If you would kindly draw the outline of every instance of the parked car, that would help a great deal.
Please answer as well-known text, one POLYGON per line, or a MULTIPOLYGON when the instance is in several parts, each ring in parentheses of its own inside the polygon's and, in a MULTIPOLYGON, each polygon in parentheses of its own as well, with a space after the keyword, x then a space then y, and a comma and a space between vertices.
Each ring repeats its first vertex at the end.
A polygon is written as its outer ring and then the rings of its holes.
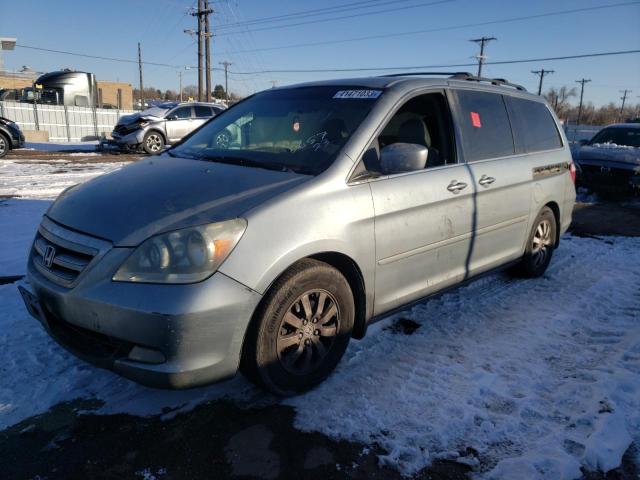
POLYGON ((64 191, 46 213, 35 237, 28 265, 29 288, 20 287, 28 309, 57 341, 81 357, 141 383, 157 387, 184 388, 218 381, 234 375, 239 368, 253 381, 282 396, 302 392, 322 382, 337 365, 352 337, 362 338, 370 322, 480 274, 510 265, 527 278, 543 275, 570 221, 575 198, 573 165, 568 143, 546 101, 502 80, 485 81, 464 73, 450 78, 379 77, 317 82, 260 92, 226 110, 164 154, 129 166, 64 191))
POLYGON ((597 193, 606 197, 626 195, 640 191, 640 123, 622 123, 608 126, 601 130, 590 140, 581 142, 572 151, 578 173, 578 185, 584 186, 597 193))
POLYGON ((16 89, 12 89, 6 88, 4 89, 0 89, 0 101, 17 101, 21 98, 21 94, 20 90, 16 89))
POLYGON ((136 150, 143 149, 146 153, 153 154, 161 152, 165 146, 177 143, 185 136, 225 109, 224 105, 198 102, 184 103, 164 102, 140 112, 121 117, 112 133, 113 142, 119 149, 136 150))
POLYGON ((4 117, 0 117, 0 158, 4 157, 11 149, 20 148, 24 145, 25 138, 18 125, 14 122, 4 117))

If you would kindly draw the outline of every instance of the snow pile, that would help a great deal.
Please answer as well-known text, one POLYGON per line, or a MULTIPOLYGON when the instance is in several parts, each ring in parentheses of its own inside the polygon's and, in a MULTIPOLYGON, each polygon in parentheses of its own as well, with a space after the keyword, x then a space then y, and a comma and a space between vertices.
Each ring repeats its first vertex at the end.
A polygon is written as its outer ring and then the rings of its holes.
POLYGON ((56 151, 70 151, 74 150, 79 151, 95 151, 98 145, 98 141, 89 141, 85 142, 73 142, 75 143, 67 142, 60 143, 48 142, 25 142, 25 148, 22 150, 56 151))
POLYGON ((640 147, 636 147, 627 145, 619 145, 615 143, 608 142, 606 143, 595 143, 588 146, 595 148, 608 149, 625 149, 623 150, 631 149, 635 149, 640 148, 640 147))
POLYGON ((53 162, 49 160, 20 161, 4 160, 0 162, 0 197, 5 196, 27 198, 41 198, 53 199, 63 190, 69 186, 83 182, 100 175, 122 167, 126 163, 81 163, 62 160, 53 162))
POLYGON ((381 445, 389 453, 381 460, 411 474, 437 458, 455 459, 471 465, 488 478, 504 479, 521 478, 573 479, 581 476, 580 467, 608 470, 618 465, 632 438, 640 440, 640 238, 617 238, 611 241, 565 237, 544 278, 533 280, 514 280, 504 275, 490 276, 398 315, 422 325, 410 336, 385 327, 394 319, 386 320, 362 341, 352 343, 336 374, 314 391, 288 402, 297 408, 296 426, 305 430, 317 430, 334 437, 381 445), (322 416, 308 405, 322 405, 322 416))

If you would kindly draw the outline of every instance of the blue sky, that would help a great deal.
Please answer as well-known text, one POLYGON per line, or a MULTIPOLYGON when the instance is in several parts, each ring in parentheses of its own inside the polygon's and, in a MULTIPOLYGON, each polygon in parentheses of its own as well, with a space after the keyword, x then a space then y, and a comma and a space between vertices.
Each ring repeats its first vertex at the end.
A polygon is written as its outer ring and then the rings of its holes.
MULTIPOLYGON (((217 13, 211 18, 214 31, 212 62, 216 68, 221 60, 233 62, 230 71, 297 70, 325 68, 381 67, 470 63, 478 47, 467 40, 484 35, 498 37, 487 46, 488 61, 549 57, 607 51, 640 49, 640 3, 542 18, 375 39, 290 48, 270 48, 463 25, 575 9, 632 3, 627 0, 485 1, 463 0, 441 1, 432 0, 380 1, 360 10, 336 11, 331 14, 225 30, 220 25, 328 7, 338 8, 358 0, 292 1, 224 0, 211 3, 217 13), (289 27, 281 25, 325 19, 342 15, 354 17, 289 27), (378 15, 363 15, 378 10, 387 10, 378 15), (274 26, 280 27, 267 30, 247 31, 274 26)), ((195 27, 195 19, 186 13, 195 0, 105 0, 101 2, 55 1, 20 0, 20 8, 1 7, 0 36, 16 36, 19 44, 110 57, 136 59, 136 42, 142 41, 143 60, 171 64, 177 67, 145 66, 145 86, 178 89, 178 66, 195 66, 197 62, 195 41, 182 30, 195 27)), ((640 103, 640 54, 620 56, 504 65, 485 66, 484 74, 521 83, 533 91, 537 91, 537 77, 530 72, 539 68, 552 69, 556 72, 545 78, 545 87, 576 86, 575 79, 592 78, 585 91, 585 99, 596 104, 619 102, 620 90, 631 88, 630 103, 640 103)), ((5 67, 10 70, 27 65, 39 71, 48 71, 66 67, 95 72, 98 79, 127 81, 137 86, 137 65, 18 48, 4 54, 5 67)), ((230 90, 245 94, 270 87, 272 79, 281 85, 316 79, 377 74, 382 72, 329 73, 273 73, 229 76, 230 90)), ((196 70, 184 70, 184 85, 196 83, 196 70)), ((223 83, 223 73, 216 70, 213 74, 213 83, 223 83)), ((476 72, 473 67, 454 68, 476 72)))

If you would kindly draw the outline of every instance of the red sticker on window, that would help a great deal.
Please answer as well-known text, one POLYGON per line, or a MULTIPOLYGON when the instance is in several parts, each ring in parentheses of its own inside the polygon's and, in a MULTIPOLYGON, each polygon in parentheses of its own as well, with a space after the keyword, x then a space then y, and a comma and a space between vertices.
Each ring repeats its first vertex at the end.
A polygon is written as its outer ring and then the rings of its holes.
POLYGON ((480 116, 478 113, 474 112, 470 112, 470 115, 473 127, 480 128, 482 127, 481 123, 480 116))

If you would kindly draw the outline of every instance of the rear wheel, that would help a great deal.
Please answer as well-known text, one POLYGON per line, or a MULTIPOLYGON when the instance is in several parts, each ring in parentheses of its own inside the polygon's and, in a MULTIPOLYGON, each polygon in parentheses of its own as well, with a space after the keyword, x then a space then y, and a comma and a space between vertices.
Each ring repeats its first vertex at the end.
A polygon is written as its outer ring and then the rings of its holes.
POLYGON ((146 153, 151 154, 156 154, 161 152, 164 147, 164 140, 163 136, 159 133, 155 131, 151 131, 146 133, 143 139, 143 148, 146 153))
POLYGON ((557 226, 555 216, 553 212, 550 208, 545 206, 538 215, 533 225, 532 231, 529 236, 525 254, 517 270, 521 275, 530 278, 540 277, 546 270, 551 260, 556 244, 556 238, 557 226))
POLYGON ((265 298, 264 302, 247 335, 241 366, 242 371, 248 378, 278 395, 292 395, 310 389, 323 381, 334 369, 342 357, 350 339, 354 317, 354 301, 348 282, 341 273, 329 265, 312 259, 305 259, 294 266, 277 281, 265 298))
POLYGON ((8 139, 4 134, 0 133, 0 158, 4 157, 8 152, 10 148, 10 144, 8 139))

